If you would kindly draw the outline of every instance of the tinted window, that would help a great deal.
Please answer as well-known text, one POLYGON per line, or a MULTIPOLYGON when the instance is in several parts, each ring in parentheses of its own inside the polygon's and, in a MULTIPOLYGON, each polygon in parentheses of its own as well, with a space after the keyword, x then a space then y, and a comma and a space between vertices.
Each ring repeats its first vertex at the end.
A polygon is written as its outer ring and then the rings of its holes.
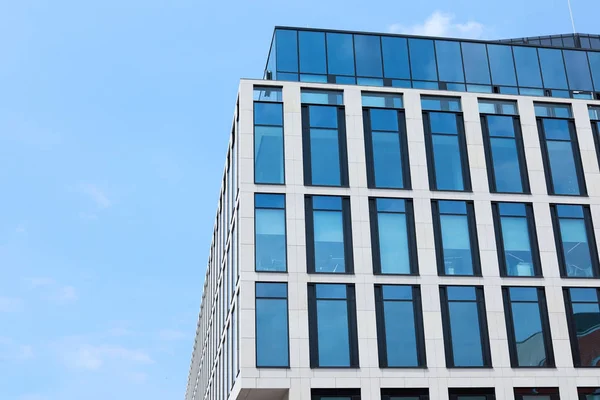
POLYGON ((300 72, 306 73, 327 74, 326 65, 325 42, 324 32, 298 31, 300 62, 300 72))
POLYGON ((348 34, 327 33, 327 49, 328 73, 338 75, 354 75, 354 56, 352 35, 348 34))
POLYGON ((255 171, 255 183, 261 183, 284 184, 284 160, 283 137, 283 112, 281 103, 274 103, 254 102, 254 149, 255 171))
POLYGON ((532 87, 538 88, 542 87, 542 83, 539 66, 537 50, 534 48, 514 46, 513 50, 519 86, 532 87))
POLYGON ((538 51, 541 65, 544 84, 546 88, 566 89, 568 88, 562 54, 562 51, 557 49, 546 49, 540 48, 538 51))
POLYGON ((358 76, 375 77, 383 77, 382 69, 381 50, 380 37, 373 35, 354 35, 356 59, 356 70, 358 76))
POLYGON ((298 56, 297 35, 297 31, 285 30, 276 30, 276 46, 277 68, 278 71, 291 72, 298 72, 298 56))
POLYGON ((382 42, 383 62, 384 66, 385 77, 389 78, 404 79, 410 79, 410 71, 408 57, 408 52, 407 41, 405 38, 385 37, 385 36, 381 38, 382 42))
POLYGON ((487 45, 491 73, 492 79, 492 83, 496 85, 502 85, 515 86, 517 85, 512 51, 510 46, 498 45, 487 45))
POLYGON ((463 62, 462 61, 460 43, 458 42, 444 41, 437 40, 435 42, 436 54, 439 67, 439 78, 441 81, 454 82, 464 82, 463 62))
POLYGON ((464 42, 461 43, 464 62, 466 79, 467 83, 484 84, 490 84, 490 73, 485 43, 481 44, 464 42))
POLYGON ((563 52, 569 84, 571 90, 593 90, 586 53, 582 51, 564 50, 563 52))
POLYGON ((590 65, 591 73, 593 78, 593 82, 597 92, 600 90, 600 52, 587 52, 588 56, 590 65))
POLYGON ((600 367, 600 347, 595 337, 600 327, 600 305, 598 297, 598 290, 595 288, 573 288, 569 289, 565 289, 565 296, 567 308, 567 314, 569 318, 569 325, 574 364, 575 366, 594 367, 600 367))
POLYGON ((256 282, 256 363, 257 367, 287 367, 289 364, 288 353, 288 327, 287 284, 283 283, 262 283, 256 282))
POLYGON ((255 264, 257 271, 286 271, 286 258, 285 205, 284 206, 285 199, 284 195, 270 194, 255 194, 255 253, 256 257, 255 264))
POLYGON ((424 80, 437 81, 437 73, 433 42, 434 41, 423 39, 409 39, 410 59, 412 75, 412 80, 424 80))

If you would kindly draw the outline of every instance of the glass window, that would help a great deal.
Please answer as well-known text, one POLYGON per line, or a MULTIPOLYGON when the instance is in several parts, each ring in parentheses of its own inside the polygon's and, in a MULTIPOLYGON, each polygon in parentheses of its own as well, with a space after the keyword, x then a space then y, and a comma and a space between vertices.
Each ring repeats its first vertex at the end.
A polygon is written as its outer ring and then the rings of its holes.
POLYGON ((418 270, 417 266, 416 245, 412 201, 400 199, 389 199, 379 198, 370 200, 371 229, 373 261, 375 273, 386 274, 416 274, 418 270))
POLYGON ((346 139, 344 126, 338 123, 344 119, 343 109, 333 106, 305 105, 302 109, 303 130, 304 178, 306 185, 340 186, 346 186, 348 181, 347 172, 346 139))
POLYGON ((379 78, 373 78, 357 77, 356 80, 358 85, 371 86, 377 86, 382 87, 384 86, 383 79, 379 78))
POLYGON ((496 233, 496 240, 501 276, 522 277, 541 276, 540 262, 536 236, 533 209, 530 204, 518 203, 492 203, 492 207, 494 218, 494 222, 496 233))
POLYGON ((311 389, 311 400, 360 400, 360 389, 311 389))
POLYGON ((580 387, 579 389, 578 387, 578 392, 579 400, 600 400, 600 388, 596 387, 580 387))
POLYGON ((381 38, 382 46, 384 73, 386 78, 405 79, 411 79, 409 64, 407 41, 405 38, 391 37, 384 36, 381 38))
POLYGON ((282 103, 269 102, 254 102, 254 141, 255 183, 274 184, 284 184, 284 158, 283 135, 283 107, 282 103))
POLYGON ((289 367, 289 351, 287 285, 286 283, 266 283, 256 282, 256 367, 289 367))
POLYGON ((353 39, 351 34, 327 33, 327 49, 328 73, 331 75, 355 75, 354 70, 354 60, 353 39))
POLYGON ((382 58, 380 37, 375 35, 354 35, 354 42, 356 57, 356 71, 358 76, 369 77, 383 77, 382 68, 382 58))
POLYGON ((534 103, 535 115, 538 117, 568 118, 572 118, 572 113, 570 105, 559 104, 539 103, 534 103))
POLYGON ((471 202, 459 201, 432 200, 432 208, 434 220, 434 229, 438 270, 439 275, 480 275, 479 252, 477 240, 473 205, 471 202))
POLYGON ((419 367, 425 366, 425 353, 419 288, 415 286, 385 285, 375 285, 376 310, 380 367, 419 367))
POLYGON ((304 74, 300 74, 300 80, 301 82, 322 83, 326 83, 328 82, 327 75, 320 75, 304 74))
POLYGON ((459 98, 447 97, 423 96, 421 98, 421 105, 423 110, 438 111, 446 111, 461 112, 461 104, 459 98))
POLYGON ((334 105, 343 105, 343 92, 339 91, 319 90, 302 89, 301 92, 301 102, 304 104, 311 104, 334 105))
POLYGON ((516 102, 510 101, 497 100, 485 99, 478 99, 479 114, 497 114, 514 115, 518 115, 517 106, 516 102))
POLYGON ((274 102, 282 102, 282 88, 278 87, 264 86, 254 86, 253 93, 253 101, 274 102))
POLYGON ((511 115, 484 115, 481 117, 482 123, 485 152, 489 183, 491 192, 512 193, 529 193, 529 186, 526 172, 526 168, 519 118, 511 115))
POLYGON ((355 298, 353 285, 337 284, 316 284, 308 283, 309 295, 309 334, 311 367, 358 367, 358 346, 357 342, 355 298))
POLYGON ((545 118, 538 118, 538 129, 540 133, 540 140, 542 143, 542 152, 546 176, 546 181, 549 194, 566 195, 586 195, 586 190, 578 145, 575 133, 575 129, 573 121, 565 119, 545 118))
POLYGON ((306 196, 307 251, 308 273, 351 273, 353 272, 349 198, 326 196, 306 196))
POLYGON ((468 286, 441 286, 440 290, 446 359, 448 368, 457 367, 482 367, 491 366, 484 297, 482 287, 468 286))
POLYGON ((593 81, 596 91, 600 91, 600 52, 587 52, 593 81))
POLYGON ((392 389, 382 388, 381 391, 381 399, 384 400, 429 400, 429 392, 427 388, 418 389, 408 388, 396 388, 392 389))
POLYGON ((361 97, 363 107, 391 108, 395 108, 399 109, 403 108, 403 104, 402 95, 399 94, 385 93, 363 92, 361 97))
POLYGON ((285 196, 278 194, 255 194, 255 252, 256 258, 255 263, 256 271, 263 271, 282 272, 286 271, 286 233, 285 210, 285 196))
POLYGON ((554 367, 554 358, 547 314, 545 297, 543 288, 527 287, 504 287, 503 291, 505 314, 508 334, 511 363, 511 367, 554 367))
POLYGON ((396 109, 364 108, 363 117, 366 149, 367 175, 369 187, 386 188, 410 188, 410 178, 408 158, 408 147, 405 127, 404 112, 396 109))
POLYGON ((470 190, 470 180, 466 150, 466 142, 463 127, 462 115, 454 113, 442 112, 426 112, 424 116, 425 135, 430 186, 431 190, 444 190, 459 191, 470 190))
POLYGON ((461 47, 460 42, 435 40, 436 53, 438 64, 439 76, 439 80, 449 82, 464 82, 464 75, 463 64, 461 54, 461 47))
POLYGON ((465 69, 466 81, 467 83, 482 84, 490 84, 490 72, 485 44, 463 42, 461 43, 465 69))
POLYGON ((284 30, 278 29, 276 32, 276 52, 277 66, 276 64, 277 71, 297 73, 298 71, 298 55, 297 32, 292 30, 284 30))
POLYGON ((412 75, 412 80, 437 81, 438 79, 434 50, 433 41, 425 39, 409 39, 409 43, 410 59, 412 75))
POLYGON ((517 86, 513 56, 511 46, 501 45, 494 45, 488 44, 487 47, 489 59, 492 81, 493 85, 517 86))
POLYGON ((563 50, 566 69, 569 82, 569 86, 571 90, 583 90, 594 91, 590 74, 589 66, 586 54, 587 53, 583 51, 569 50, 563 50))
POLYGON ((565 72, 564 63, 561 50, 557 49, 548 49, 540 48, 538 50, 544 84, 545 88, 562 89, 568 89, 567 81, 565 72))
POLYGON ((596 336, 600 327, 600 304, 597 288, 564 288, 564 294, 571 344, 573 359, 575 367, 600 367, 600 348, 596 336))
POLYGON ((326 64, 325 41, 324 32, 304 31, 299 31, 298 36, 299 44, 300 72, 303 73, 326 74, 327 72, 326 64))
POLYGON ((495 400, 495 392, 494 388, 448 388, 449 396, 449 400, 495 400))
POLYGON ((558 388, 543 387, 541 388, 514 388, 514 392, 515 400, 560 400, 558 388))
POLYGON ((519 86, 524 87, 542 88, 542 83, 537 52, 537 48, 529 47, 514 46, 513 50, 519 86))
POLYGON ((600 277, 598 270, 598 261, 591 215, 588 206, 572 205, 551 205, 551 209, 553 217, 555 235, 559 258, 559 264, 561 268, 561 275, 564 277, 576 277, 583 278, 600 277))

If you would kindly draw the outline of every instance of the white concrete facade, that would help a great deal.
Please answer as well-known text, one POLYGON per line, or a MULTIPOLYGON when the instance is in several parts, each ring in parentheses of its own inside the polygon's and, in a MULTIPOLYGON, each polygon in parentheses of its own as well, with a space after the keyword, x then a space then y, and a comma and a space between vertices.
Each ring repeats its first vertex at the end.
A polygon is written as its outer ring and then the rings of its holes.
MULTIPOLYGON (((362 86, 254 80, 241 80, 239 92, 235 144, 238 148, 239 192, 232 216, 239 236, 239 280, 230 297, 232 308, 239 312, 239 372, 229 394, 215 391, 222 369, 207 360, 205 333, 211 315, 207 310, 215 295, 205 283, 203 302, 185 400, 265 399, 310 400, 312 388, 360 388, 362 400, 381 400, 381 388, 428 388, 431 400, 448 400, 448 388, 494 387, 497 400, 514 400, 513 389, 521 387, 559 387, 561 400, 577 400, 577 387, 600 387, 600 371, 592 368, 573 368, 562 287, 600 287, 600 279, 565 279, 560 276, 549 205, 553 203, 591 205, 596 240, 600 237, 600 174, 587 105, 600 105, 599 101, 362 86), (303 176, 301 108, 300 88, 321 88, 344 91, 349 180, 349 188, 305 186, 303 176), (406 118, 412 190, 369 189, 367 183, 361 97, 361 91, 402 93, 406 118), (307 284, 310 282, 355 284, 360 368, 328 369, 310 368, 307 284), (442 192, 429 189, 423 122, 420 98, 421 94, 460 97, 462 103, 472 186, 472 192, 442 192), (374 294, 374 284, 404 284, 419 285, 421 290, 427 369, 383 369, 379 367, 374 294), (490 194, 477 98, 517 100, 531 190, 531 194, 490 194), (448 369, 446 365, 439 293, 439 285, 480 285, 484 286, 491 355, 493 368, 481 369, 448 369), (350 196, 354 266, 354 275, 307 274, 304 197, 307 193, 350 196), (533 102, 570 104, 573 110, 588 193, 588 197, 548 196, 533 102), (537 286, 545 288, 556 368, 511 368, 501 286, 537 286), (386 276, 373 274, 368 197, 413 198, 418 254, 419 276, 386 276), (460 277, 438 276, 430 199, 458 199, 474 201, 482 273, 483 277, 460 277), (543 278, 510 278, 500 277, 491 205, 491 201, 519 201, 533 204, 542 268, 543 278), (253 87, 270 85, 283 88, 285 171, 285 185, 258 185, 254 184, 253 87), (290 369, 256 369, 255 344, 255 286, 256 282, 288 282, 290 369), (254 258, 254 196, 256 192, 286 194, 287 273, 255 273, 254 258), (201 378, 208 365, 212 381, 201 378)), ((217 272, 219 282, 225 278, 227 268, 225 259, 223 272, 217 272)))

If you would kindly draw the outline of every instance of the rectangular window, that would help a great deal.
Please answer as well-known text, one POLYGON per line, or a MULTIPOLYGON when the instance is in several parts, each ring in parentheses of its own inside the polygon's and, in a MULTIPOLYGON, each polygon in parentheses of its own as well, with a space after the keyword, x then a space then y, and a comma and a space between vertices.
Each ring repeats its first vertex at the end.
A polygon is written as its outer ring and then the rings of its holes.
POLYGON ((508 336, 511 364, 512 368, 523 367, 554 367, 555 365, 545 296, 543 288, 529 287, 503 287, 504 307, 508 336))
POLYGON ((354 46, 356 57, 356 76, 383 78, 382 63, 382 57, 380 37, 375 35, 354 35, 354 46))
POLYGON ((268 283, 256 282, 256 367, 289 367, 289 349, 287 283, 268 283))
POLYGON ((410 189, 410 175, 404 110, 402 110, 402 96, 394 95, 367 93, 363 93, 362 99, 363 107, 363 119, 365 136, 368 186, 372 188, 379 188, 410 189))
POLYGON ((560 400, 558 388, 546 387, 540 388, 514 388, 514 392, 515 400, 560 400))
POLYGON ((312 196, 308 195, 305 199, 307 266, 309 273, 353 273, 352 243, 350 209, 350 199, 345 197, 323 196, 312 196))
POLYGON ((391 37, 384 36, 381 38, 382 42, 383 64, 385 77, 388 78, 408 80, 411 78, 410 71, 408 53, 407 38, 391 37))
POLYGON ((550 205, 552 215, 555 239, 561 272, 561 277, 596 278, 600 277, 598 265, 597 248, 596 248, 594 231, 591 214, 589 207, 580 205, 550 205))
MULTIPOLYGON (((600 166, 600 106, 588 106, 589 114, 591 122, 594 141, 596 149, 596 152, 599 164, 600 166)), ((598 85, 600 87, 600 81, 598 85)))
POLYGON ((518 277, 542 277, 541 266, 532 204, 518 203, 500 203, 492 202, 492 208, 496 238, 497 250, 501 276, 518 277))
POLYGON ((281 88, 276 88, 256 87, 254 91, 254 171, 255 183, 260 184, 284 184, 284 160, 283 105, 281 101, 281 88))
POLYGON ((381 400, 429 400, 429 392, 427 388, 418 389, 406 388, 393 389, 381 388, 381 400))
POLYGON ((433 40, 423 39, 409 39, 409 55, 413 80, 428 81, 437 81, 438 79, 434 45, 433 40))
POLYGON ((434 231, 438 271, 439 275, 481 276, 479 252, 473 203, 465 201, 432 200, 432 207, 434 231))
POLYGON ((285 195, 281 194, 257 194, 255 196, 255 267, 257 271, 286 272, 286 233, 285 210, 285 195))
MULTIPOLYGON (((424 123, 430 190, 470 191, 471 187, 467 154, 467 150, 462 113, 458 112, 444 111, 423 111, 423 119, 424 123)), ((449 108, 450 104, 446 104, 439 97, 435 100, 422 96, 422 108, 425 110, 429 107, 439 105, 442 109, 449 108)))
POLYGON ((547 189, 549 194, 564 195, 587 195, 574 121, 571 116, 570 106, 566 111, 564 106, 554 107, 547 105, 535 104, 538 130, 542 149, 542 155, 546 176, 547 189))
POLYGON ((516 114, 516 104, 511 102, 484 100, 480 100, 480 111, 489 184, 491 192, 506 193, 529 193, 530 190, 519 118, 516 114))
POLYGON ((311 400, 360 400, 360 389, 311 389, 311 400))
POLYGON ((466 80, 467 83, 488 85, 491 83, 490 78, 490 69, 488 63, 488 58, 485 44, 466 42, 462 42, 461 44, 465 70, 466 80))
POLYGON ((575 367, 600 367, 600 342, 597 337, 600 333, 600 313, 599 288, 564 288, 564 297, 570 337, 573 360, 575 367))
POLYGON ((438 64, 439 80, 446 82, 465 82, 464 73, 464 68, 461 53, 461 42, 449 41, 435 40, 435 47, 438 64))
POLYGON ((564 58, 570 89, 576 91, 582 90, 583 91, 593 91, 593 88, 588 61, 585 51, 569 50, 563 50, 564 58))
POLYGON ((327 74, 325 42, 324 32, 306 31, 298 31, 299 63, 301 73, 318 74, 327 74))
POLYGON ((545 88, 554 89, 568 89, 564 62, 561 49, 557 49, 539 48, 538 51, 543 79, 545 88))
POLYGON ((391 274, 414 275, 418 274, 417 257, 413 205, 411 200, 380 198, 369 198, 371 229, 372 249, 374 273, 379 274, 391 274))
POLYGON ((581 387, 579 388, 578 389, 578 394, 579 400, 600 400, 600 388, 598 387, 581 387))
POLYGON ((519 87, 542 88, 542 82, 538 57, 536 48, 531 47, 513 46, 513 51, 519 87))
POLYGON ((511 86, 517 86, 515 71, 515 68, 511 46, 503 45, 496 45, 488 44, 487 48, 489 59, 492 82, 494 85, 511 86))
POLYGON ((277 29, 276 32, 276 54, 277 66, 276 64, 277 71, 297 73, 298 71, 298 54, 297 31, 277 29))
POLYGON ((354 285, 338 284, 318 284, 308 283, 309 326, 310 356, 311 368, 322 367, 344 367, 359 368, 358 352, 356 310, 354 285))
POLYGON ((483 287, 475 286, 441 286, 440 291, 446 360, 446 364, 448 368, 463 367, 492 367, 488 334, 483 287))
POLYGON ((353 39, 352 34, 331 33, 326 33, 327 43, 328 74, 333 75, 346 75, 355 76, 354 64, 353 39))
POLYGON ((302 110, 304 177, 305 185, 336 186, 348 186, 348 172, 345 124, 345 114, 343 106, 329 105, 333 102, 337 103, 337 93, 313 91, 309 93, 303 91, 303 100, 320 101, 320 104, 302 104, 302 110))
POLYGON ((420 292, 419 286, 383 285, 375 285, 375 293, 379 358, 379 364, 381 368, 392 367, 425 367, 426 363, 420 292))
POLYGON ((495 400, 495 392, 494 388, 449 388, 449 400, 495 400))

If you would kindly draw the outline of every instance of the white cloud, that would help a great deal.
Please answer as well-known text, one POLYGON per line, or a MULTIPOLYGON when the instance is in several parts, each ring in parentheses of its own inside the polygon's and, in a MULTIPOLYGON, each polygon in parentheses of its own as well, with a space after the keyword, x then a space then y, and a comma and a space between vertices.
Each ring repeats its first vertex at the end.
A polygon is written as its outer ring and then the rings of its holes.
POLYGON ((84 183, 79 185, 79 191, 87 196, 96 204, 98 208, 104 209, 110 207, 112 203, 105 193, 96 185, 88 183, 84 183))
POLYGON ((55 299, 60 302, 62 303, 66 303, 76 301, 78 298, 77 292, 73 286, 66 285, 68 286, 63 286, 58 289, 55 294, 55 299))
POLYGON ((11 313, 15 312, 19 312, 23 310, 23 302, 21 298, 12 297, 0 296, 0 312, 11 313))
POLYGON ((188 335, 181 331, 169 329, 166 329, 159 331, 158 335, 161 340, 168 341, 175 341, 188 338, 188 335))
POLYGON ((48 299, 60 304, 72 303, 78 299, 77 291, 73 286, 60 284, 53 279, 48 277, 35 277, 27 279, 31 289, 39 292, 48 299))
POLYGON ((30 345, 26 345, 16 342, 13 338, 0 336, 0 361, 17 361, 21 362, 30 360, 35 357, 34 348, 30 345))
POLYGON ((444 37, 456 37, 477 39, 481 38, 485 35, 486 27, 481 23, 476 21, 470 20, 464 23, 455 22, 455 15, 450 13, 445 13, 436 9, 422 24, 416 24, 408 26, 398 23, 390 26, 389 31, 393 33, 400 33, 416 35, 444 37))
POLYGON ((37 277, 33 278, 26 279, 29 283, 31 288, 33 289, 55 285, 56 283, 54 279, 45 277, 37 277))
POLYGON ((25 234, 27 231, 27 224, 24 222, 22 222, 18 224, 15 230, 16 233, 21 234, 25 234))
POLYGON ((68 346, 65 353, 63 354, 65 363, 73 368, 89 370, 98 370, 106 364, 111 362, 122 363, 124 362, 138 364, 151 364, 155 362, 146 351, 131 349, 122 346, 114 345, 97 345, 84 344, 77 346, 68 346))

